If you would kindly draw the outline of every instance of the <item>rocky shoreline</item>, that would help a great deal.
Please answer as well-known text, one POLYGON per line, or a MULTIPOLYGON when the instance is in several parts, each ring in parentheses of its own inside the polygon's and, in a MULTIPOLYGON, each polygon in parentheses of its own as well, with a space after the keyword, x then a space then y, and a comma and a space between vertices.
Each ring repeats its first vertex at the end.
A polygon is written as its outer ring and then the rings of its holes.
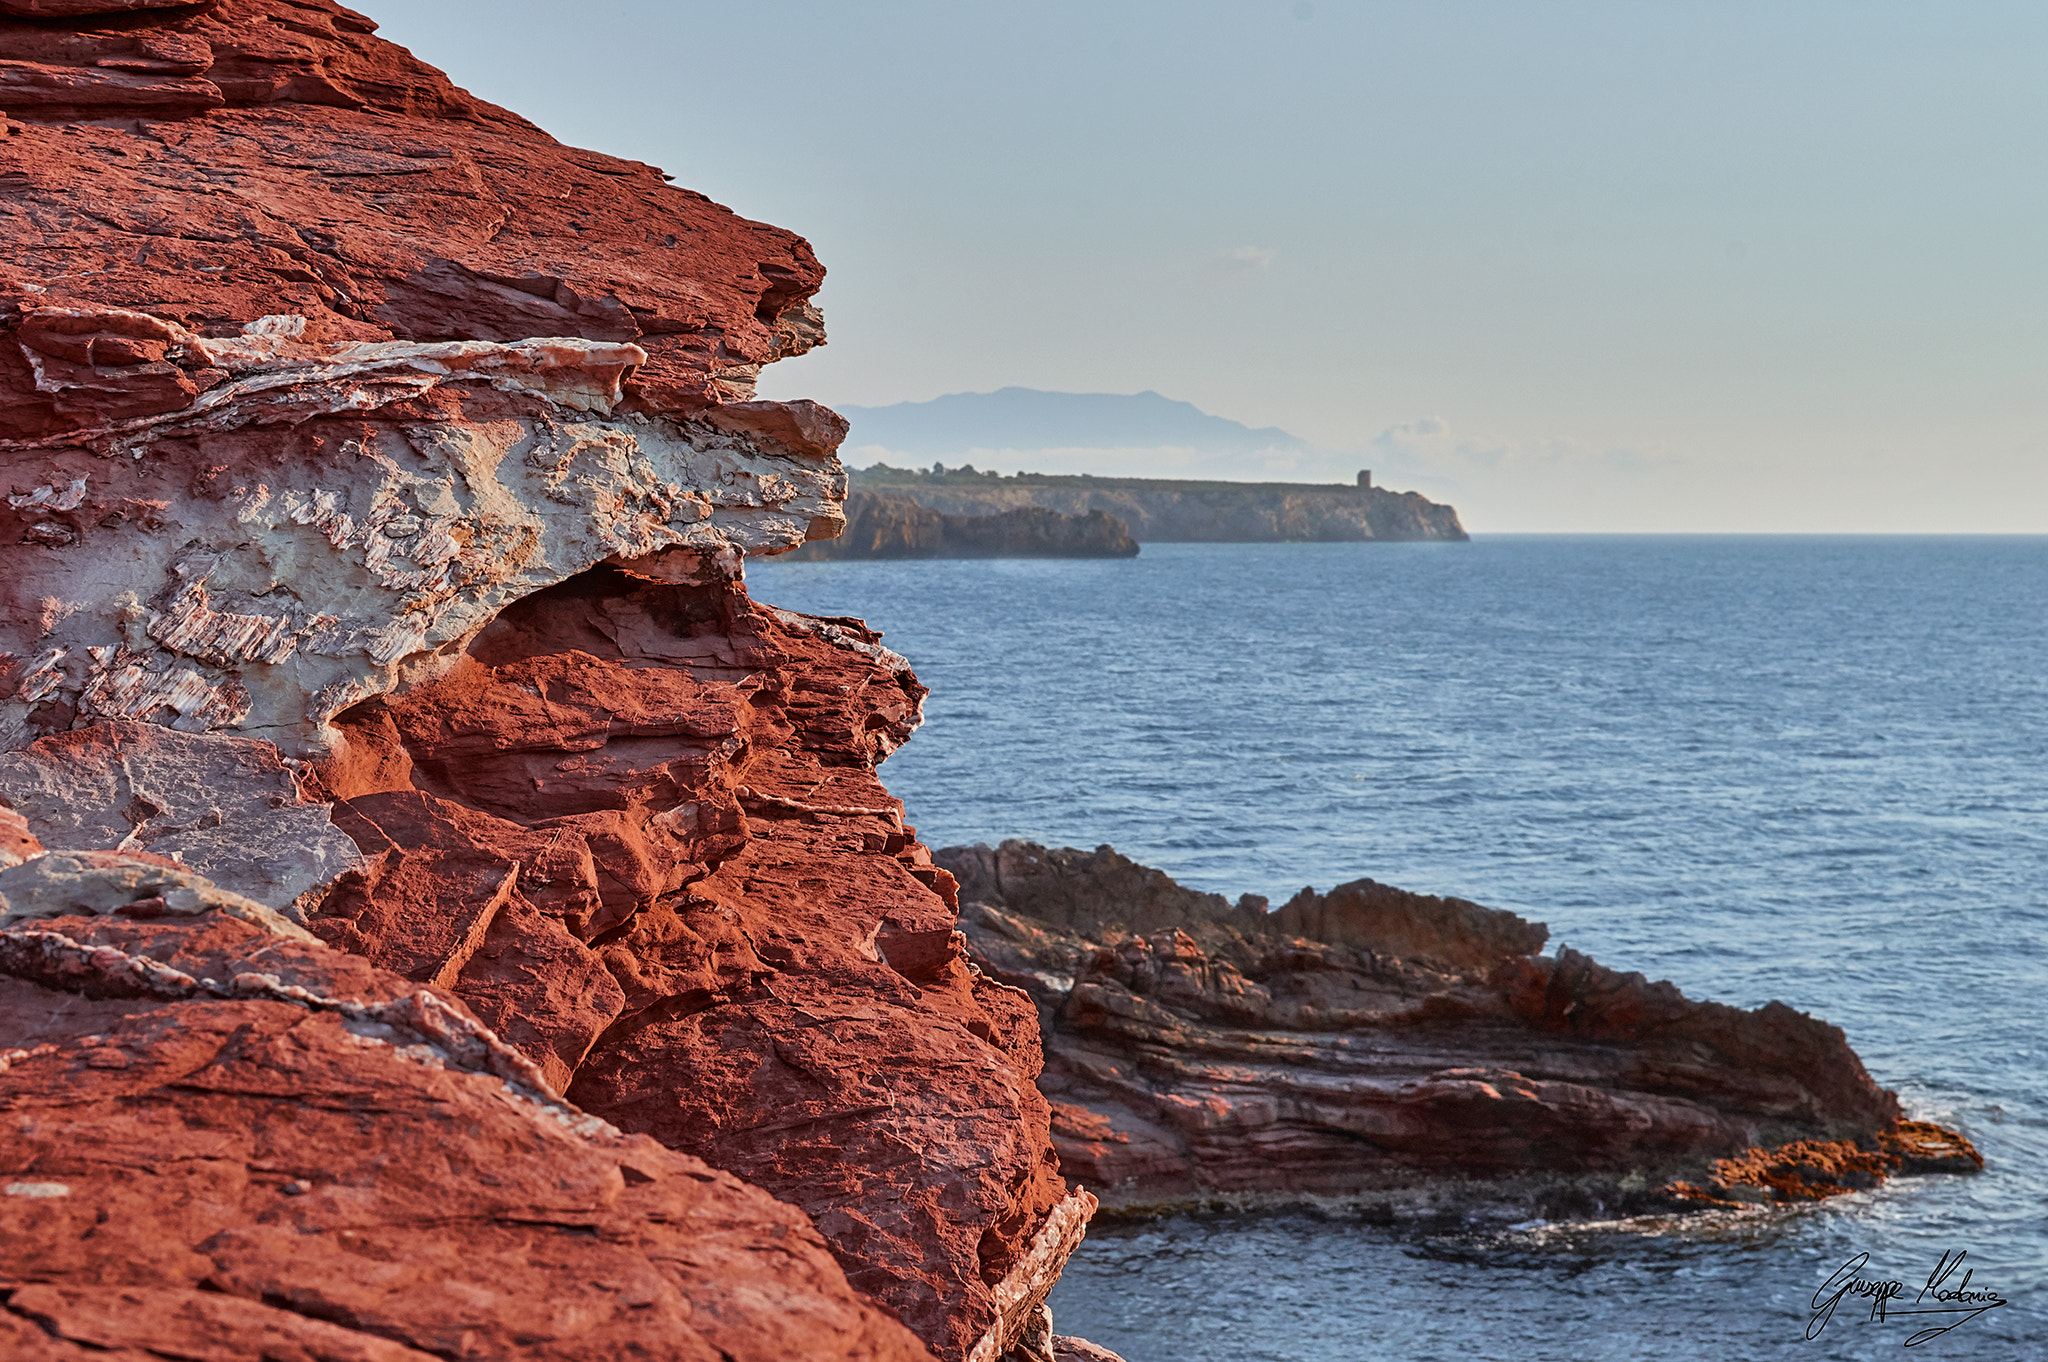
POLYGON ((460 90, 330 0, 232 0, 201 6, 4 4, 10 261, 0 267, 0 538, 0 1121, 0 1351, 26 1358, 555 1359, 1104 1358, 1052 1333, 1044 1302, 1104 1193, 1126 1209, 1218 1195, 1368 1193, 1438 1177, 1690 1177, 1700 1198, 1850 1185, 1969 1153, 1906 1127, 1834 1030, 1786 1009, 1736 1014, 1541 948, 1540 928, 1475 906, 1358 884, 1264 912, 1194 894, 1109 854, 969 849, 934 860, 876 770, 920 725, 926 688, 862 621, 784 612, 749 596, 743 566, 845 528, 844 422, 816 403, 755 400, 759 368, 823 342, 817 259, 799 236, 740 218, 643 165, 572 148, 460 90))
POLYGON ((1753 1011, 1685 999, 1673 986, 1608 969, 1569 948, 1544 957, 1545 927, 1465 901, 1417 895, 1362 879, 1321 894, 1306 888, 1280 908, 1193 892, 1105 847, 1089 852, 1013 842, 940 850, 934 859, 958 878, 971 957, 990 974, 1031 994, 1039 1010, 1047 1063, 1038 1084, 1053 1103, 1053 1139, 1064 1169, 1120 1214, 1344 1203, 1355 1215, 1392 1222, 1448 1215, 1560 1220, 1811 1199, 1872 1187, 1894 1173, 1975 1172, 1983 1162, 1962 1136, 1902 1117, 1896 1096, 1874 1084, 1840 1030, 1777 1002, 1753 1011))
POLYGON ((1137 542, 1462 542, 1469 539, 1454 508, 1411 493, 1372 486, 1367 472, 1354 485, 1208 481, 981 472, 971 468, 900 469, 878 464, 851 473, 854 490, 901 497, 949 516, 987 517, 1034 507, 1080 518, 1097 512, 1123 521, 1137 542))
POLYGON ((988 514, 962 515, 941 513, 897 494, 853 491, 845 499, 846 528, 836 537, 809 542, 786 555, 793 560, 1064 557, 1105 558, 1134 557, 1141 551, 1123 521, 1097 509, 1071 516, 1033 505, 988 514))

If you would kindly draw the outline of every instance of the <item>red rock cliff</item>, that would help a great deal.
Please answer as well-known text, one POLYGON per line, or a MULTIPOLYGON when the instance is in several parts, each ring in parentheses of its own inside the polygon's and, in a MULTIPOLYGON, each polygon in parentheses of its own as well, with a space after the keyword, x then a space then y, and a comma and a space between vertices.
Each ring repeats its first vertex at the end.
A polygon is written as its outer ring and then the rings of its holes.
POLYGON ((86 896, 24 880, 0 909, 0 1102, 32 1122, 63 1105, 62 1137, 9 1145, 9 1185, 63 1185, 64 1223, 124 1222, 94 1242, 19 1230, 0 1240, 0 1327, 76 1348, 145 1346, 117 1323, 146 1306, 240 1357, 269 1329, 309 1356, 343 1355, 327 1327, 413 1355, 905 1356, 994 1358, 1022 1336, 1093 1204, 1058 1178, 1029 998, 967 968, 951 893, 873 770, 919 722, 923 687, 859 622, 798 617, 749 600, 739 566, 843 525, 842 421, 816 404, 752 401, 760 366, 821 342, 818 263, 800 237, 738 217, 645 166, 563 146, 375 37, 373 22, 324 0, 241 0, 167 8, 110 0, 0 0, 0 208, 11 249, 0 269, 0 460, 7 482, 0 599, 0 795, 50 854, 115 849, 118 887, 86 896), (288 950, 205 905, 180 918, 150 874, 203 875, 204 893, 268 905, 288 950), (390 1058, 455 1054, 418 1016, 445 1016, 517 1054, 426 1078, 390 1058), (229 1178, 195 1201, 172 1167, 93 1153, 138 1144, 186 1149, 229 1178), (414 1018, 361 1054, 325 1020, 374 997, 414 1018), (562 1272, 610 1282, 608 1305, 538 1307, 562 1272), (450 1268, 482 1224, 530 1227, 450 1268), (571 1241, 593 1234, 625 1255, 606 1267, 571 1241), (287 1223, 298 1258, 266 1257, 287 1223))

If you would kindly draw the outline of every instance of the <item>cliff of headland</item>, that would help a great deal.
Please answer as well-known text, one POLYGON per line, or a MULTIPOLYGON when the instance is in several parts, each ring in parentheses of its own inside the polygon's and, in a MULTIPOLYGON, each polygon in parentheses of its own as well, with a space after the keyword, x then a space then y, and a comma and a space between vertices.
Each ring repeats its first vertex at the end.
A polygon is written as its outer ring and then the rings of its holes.
POLYGON ((6 261, 0 263, 0 843, 0 1112, 0 1352, 12 1356, 993 1359, 1045 1335, 1041 1302, 1093 1207, 1057 1173, 1030 1000, 967 967, 950 890, 874 770, 919 724, 924 687, 859 621, 806 618, 750 599, 741 565, 843 527, 842 420, 816 403, 754 400, 760 366, 820 344, 819 264, 801 237, 739 217, 644 165, 562 145, 375 36, 373 21, 327 0, 0 0, 6 261))
POLYGON ((966 468, 900 469, 878 464, 851 472, 851 486, 856 490, 890 493, 950 515, 983 516, 1034 506, 1078 517, 1098 510, 1123 521, 1138 542, 1242 542, 1465 541, 1468 537, 1454 508, 1411 493, 1372 486, 1366 473, 1354 485, 1140 479, 1019 473, 1010 476, 966 468))
POLYGON ((1070 516, 1034 505, 988 514, 960 515, 942 513, 896 493, 850 492, 845 504, 846 528, 835 538, 812 541, 790 552, 790 557, 801 560, 846 559, 1073 557, 1134 557, 1140 548, 1122 521, 1099 510, 1070 516))

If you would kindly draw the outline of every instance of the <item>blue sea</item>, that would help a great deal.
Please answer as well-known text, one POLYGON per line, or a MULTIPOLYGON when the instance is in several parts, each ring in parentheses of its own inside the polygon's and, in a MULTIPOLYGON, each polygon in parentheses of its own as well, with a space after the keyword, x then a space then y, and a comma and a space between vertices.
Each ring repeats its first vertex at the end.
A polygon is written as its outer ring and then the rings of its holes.
POLYGON ((752 594, 784 608, 867 618, 931 686, 927 725, 883 770, 929 845, 1024 837, 1052 845, 1111 845, 1200 889, 1273 897, 1366 876, 1419 891, 1459 895, 1549 923, 1552 940, 1707 998, 1753 1007, 1775 998, 1842 1025, 1878 1082, 1898 1090, 1910 1114, 1961 1127, 1989 1160, 1978 1178, 1912 1178, 1804 1210, 1585 1226, 1405 1230, 1295 1214, 1097 1225, 1053 1296, 1056 1324, 1143 1362, 1378 1359, 2048 1358, 2048 538, 1483 537, 1468 544, 1146 545, 1137 560, 750 563, 752 594), (1973 1280, 2009 1302, 1905 1350, 1909 1338, 1958 1317, 1900 1315, 1944 1256, 1961 1252, 1973 1280), (1814 1297, 1833 1272, 1867 1252, 1863 1275, 1907 1282, 1882 1321, 1848 1298, 1813 1338, 1814 1297))

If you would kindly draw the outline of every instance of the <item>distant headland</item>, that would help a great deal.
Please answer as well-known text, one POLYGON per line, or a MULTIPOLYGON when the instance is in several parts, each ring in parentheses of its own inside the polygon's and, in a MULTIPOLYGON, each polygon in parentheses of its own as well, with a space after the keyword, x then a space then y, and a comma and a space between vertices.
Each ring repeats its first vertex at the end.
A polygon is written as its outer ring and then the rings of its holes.
POLYGON ((841 541, 806 545, 801 557, 1013 556, 1018 553, 1092 556, 1124 552, 1104 517, 1139 542, 1461 541, 1467 538, 1455 508, 1375 486, 1369 471, 1341 484, 1249 480, 1320 460, 1309 441, 1277 427, 1252 427, 1160 394, 1067 393, 1012 387, 878 407, 840 407, 852 426, 841 454, 871 462, 850 472, 849 526, 841 541), (1168 467, 1212 476, 1171 478, 979 471, 969 458, 1011 469, 1048 465, 1124 471, 1168 467))
POLYGON ((1332 484, 1155 479, 978 471, 970 465, 909 470, 879 463, 850 472, 851 490, 899 496, 948 516, 991 516, 1035 506, 1078 518, 1097 512, 1122 520, 1137 542, 1238 542, 1465 541, 1468 537, 1454 508, 1417 495, 1373 486, 1370 470, 1362 470, 1354 483, 1332 484))
POLYGON ((1123 520, 1098 510, 1073 516, 1038 506, 1023 506, 994 513, 947 514, 893 492, 851 491, 845 501, 846 526, 836 537, 808 542, 785 557, 798 560, 1057 557, 1064 558, 1135 557, 1141 550, 1123 520))

